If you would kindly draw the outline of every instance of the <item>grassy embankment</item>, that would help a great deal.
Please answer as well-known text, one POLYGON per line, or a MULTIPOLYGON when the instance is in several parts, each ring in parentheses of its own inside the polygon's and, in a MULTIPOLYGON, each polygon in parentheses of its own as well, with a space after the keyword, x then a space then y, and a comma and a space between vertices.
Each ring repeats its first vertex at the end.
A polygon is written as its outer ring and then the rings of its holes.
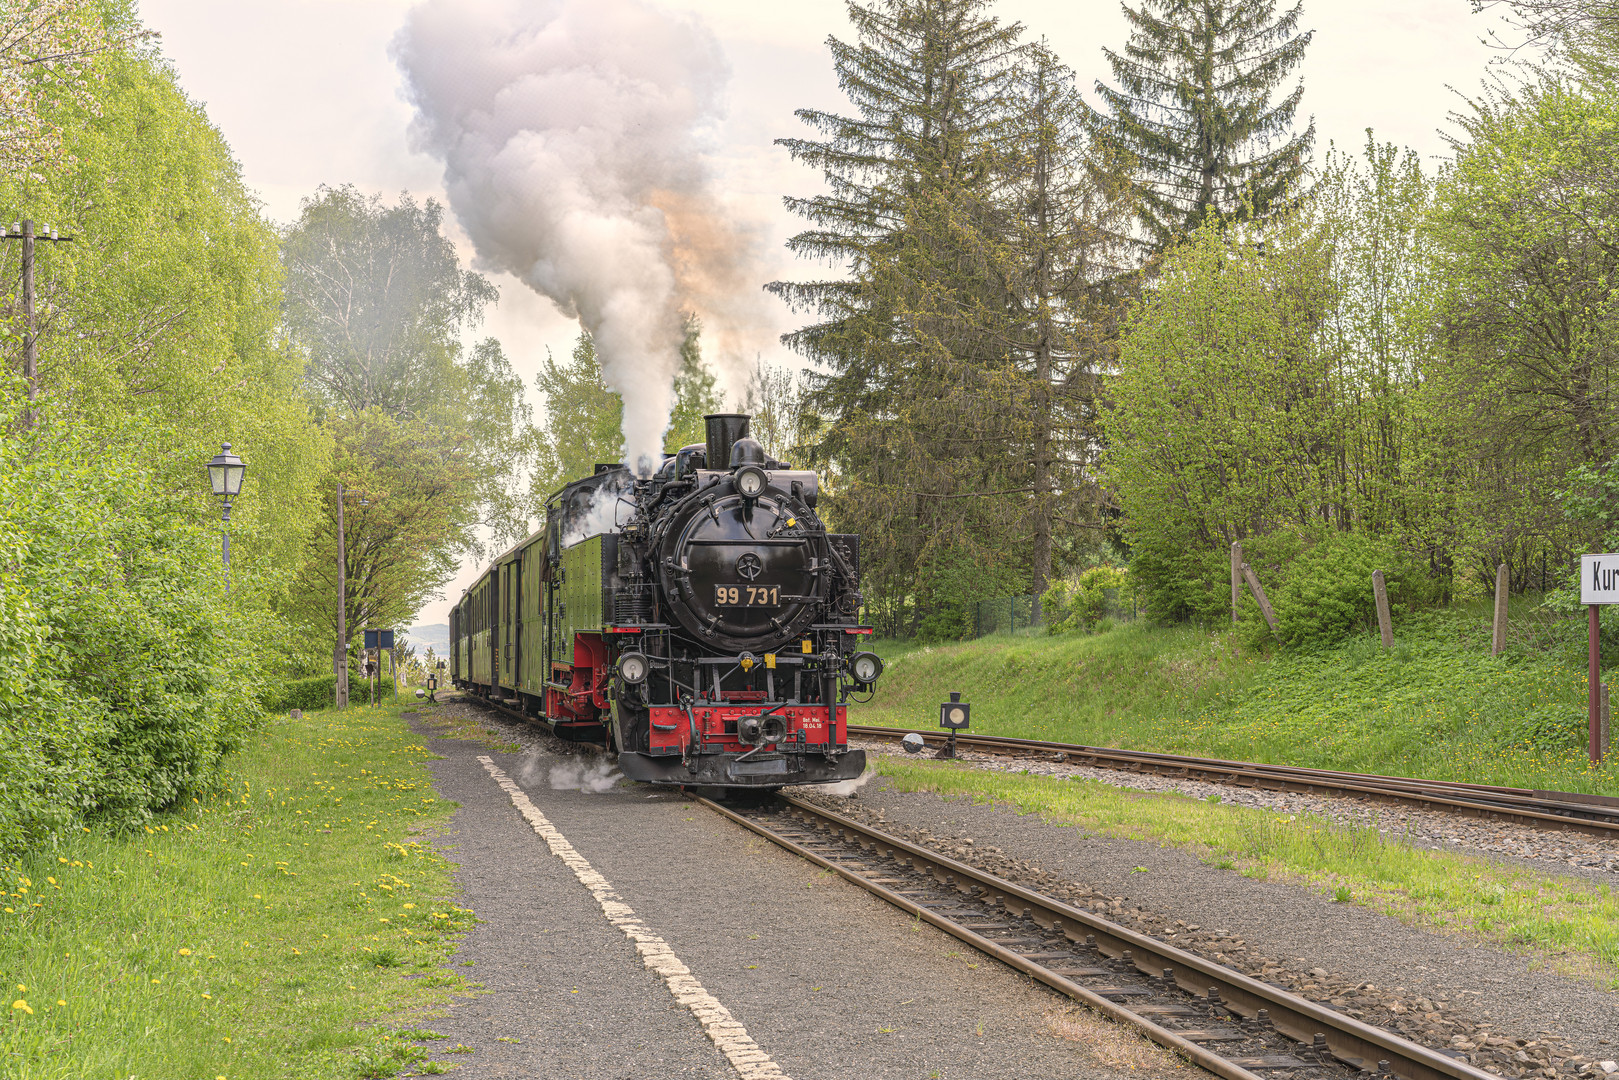
POLYGON ((1096 635, 996 637, 923 649, 897 642, 878 643, 888 665, 873 702, 855 711, 859 722, 895 726, 937 726, 937 705, 949 690, 961 690, 972 705, 974 732, 1338 769, 1619 794, 1619 770, 1587 767, 1583 739, 1587 684, 1581 657, 1566 644, 1555 644, 1523 605, 1514 605, 1514 641, 1501 658, 1490 657, 1488 604, 1409 616, 1396 626, 1396 649, 1385 653, 1369 635, 1318 653, 1269 655, 1239 646, 1236 634, 1130 623, 1096 635))
MULTIPOLYGON (((927 649, 886 641, 879 650, 889 663, 875 701, 858 712, 860 722, 932 728, 947 690, 963 690, 977 732, 1322 767, 1619 794, 1614 766, 1591 770, 1584 756, 1585 674, 1568 644, 1558 645, 1527 610, 1517 610, 1515 642, 1501 658, 1489 657, 1489 608, 1480 604, 1403 620, 1390 654, 1365 637, 1316 654, 1266 654, 1239 647, 1235 634, 1129 624, 1098 635, 1000 637, 927 649)), ((1415 923, 1532 950, 1611 986, 1619 986, 1619 899, 1610 888, 1503 868, 1469 856, 1426 851, 1368 829, 1173 796, 1150 796, 1095 783, 974 770, 946 763, 888 758, 878 768, 901 788, 1000 800, 1060 823, 1189 849, 1208 862, 1253 876, 1307 883, 1340 901, 1362 904, 1415 923)))
POLYGON ((444 965, 473 914, 455 906, 448 863, 413 836, 446 820, 451 807, 434 796, 425 763, 429 755, 390 705, 276 721, 235 758, 221 790, 156 819, 132 838, 87 833, 0 869, 0 975, 5 984, 0 1074, 20 1080, 65 1080, 82 1077, 203 1078, 367 1077, 446 1070, 413 1045, 405 1018, 464 993, 468 984, 444 965))
POLYGON ((1305 883, 1336 900, 1380 910, 1414 924, 1469 934, 1505 947, 1534 949, 1556 967, 1619 989, 1619 897, 1612 888, 1501 867, 1469 856, 1418 849, 1370 829, 1348 827, 1306 815, 1285 815, 1174 796, 1147 795, 1092 781, 1070 782, 1040 776, 976 770, 960 764, 922 759, 883 758, 877 768, 897 788, 1004 802, 1056 823, 1189 849, 1204 861, 1251 877, 1305 883))

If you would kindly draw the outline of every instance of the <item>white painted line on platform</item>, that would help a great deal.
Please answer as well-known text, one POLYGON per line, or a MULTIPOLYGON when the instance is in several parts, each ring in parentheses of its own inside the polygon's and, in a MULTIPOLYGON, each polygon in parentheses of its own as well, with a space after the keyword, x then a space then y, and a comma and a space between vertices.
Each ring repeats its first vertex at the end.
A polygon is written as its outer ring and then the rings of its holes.
POLYGON ((609 921, 633 941, 646 966, 662 978, 674 998, 692 1012, 710 1038, 744 1080, 792 1080, 764 1051, 718 1000, 708 993, 662 938, 640 923, 633 910, 618 897, 609 883, 589 863, 488 756, 479 756, 478 760, 509 797, 522 816, 593 895, 609 921))

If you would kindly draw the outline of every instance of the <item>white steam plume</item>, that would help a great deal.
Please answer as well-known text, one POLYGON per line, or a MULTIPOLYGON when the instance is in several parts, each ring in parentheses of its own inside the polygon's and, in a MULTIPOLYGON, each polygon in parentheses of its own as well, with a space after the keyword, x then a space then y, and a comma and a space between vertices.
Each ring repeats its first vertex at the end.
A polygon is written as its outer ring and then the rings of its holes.
POLYGON ((685 309, 704 317, 705 339, 718 345, 727 389, 739 398, 745 353, 762 336, 761 275, 755 273, 759 230, 737 227, 723 210, 701 150, 717 117, 728 68, 716 38, 694 18, 662 11, 645 0, 427 0, 412 10, 393 47, 417 111, 412 128, 413 145, 443 160, 450 205, 475 245, 480 267, 509 271, 577 318, 593 336, 606 383, 624 398, 625 461, 643 476, 658 463, 671 409, 685 309))
POLYGON ((590 794, 603 793, 613 788, 623 777, 611 761, 600 759, 593 761, 575 761, 552 767, 549 774, 549 786, 555 790, 578 790, 590 794))
POLYGON ((796 785, 797 790, 814 791, 838 797, 852 797, 876 776, 876 771, 868 767, 859 777, 848 780, 819 784, 796 785))

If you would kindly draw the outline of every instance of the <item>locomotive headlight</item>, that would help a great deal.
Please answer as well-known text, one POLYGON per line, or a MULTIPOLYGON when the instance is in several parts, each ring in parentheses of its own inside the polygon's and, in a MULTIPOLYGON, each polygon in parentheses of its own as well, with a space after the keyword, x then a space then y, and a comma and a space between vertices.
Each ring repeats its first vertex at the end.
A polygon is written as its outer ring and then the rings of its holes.
POLYGON ((617 674, 626 684, 636 685, 646 681, 649 668, 649 664, 646 656, 637 652, 629 652, 622 655, 617 662, 617 674))
POLYGON ((849 669, 855 681, 864 685, 869 685, 875 682, 882 672, 883 668, 881 660, 874 653, 866 652, 860 652, 853 655, 849 662, 849 669))
POLYGON ((735 475, 734 481, 737 492, 746 498, 752 499, 758 497, 764 490, 767 484, 767 477, 764 471, 756 466, 749 465, 739 468, 735 475))

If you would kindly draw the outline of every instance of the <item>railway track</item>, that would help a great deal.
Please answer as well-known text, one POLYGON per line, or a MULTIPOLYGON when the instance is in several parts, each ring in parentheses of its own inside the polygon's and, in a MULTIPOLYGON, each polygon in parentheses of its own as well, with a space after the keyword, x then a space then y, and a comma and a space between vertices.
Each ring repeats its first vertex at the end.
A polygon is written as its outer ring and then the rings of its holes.
POLYGON ((754 808, 733 807, 691 795, 706 807, 1064 994, 1144 1033, 1148 1038, 1227 1080, 1339 1080, 1368 1075, 1406 1080, 1500 1080, 1472 1065, 1046 896, 796 798, 783 795, 754 808))
MULTIPOLYGON (((1034 757, 1115 770, 1168 776, 1264 790, 1363 798, 1486 819, 1508 821, 1547 831, 1569 831, 1619 840, 1619 798, 1605 796, 1323 770, 976 734, 957 734, 957 748, 995 755, 1034 757)), ((847 729, 849 738, 898 743, 911 730, 850 724, 847 729)), ((465 693, 462 700, 473 701, 529 724, 537 720, 496 700, 465 693)), ((917 732, 929 746, 942 748, 947 740, 943 733, 917 732)))
MULTIPOLYGON (((1367 1077, 1407 1080, 1501 1080, 1449 1052, 1429 1048, 1258 979, 796 797, 779 794, 754 807, 726 805, 688 792, 687 797, 1063 994, 1142 1032, 1146 1037, 1226 1080, 1348 1080, 1367 1077)), ((1084 763, 1086 751, 1117 760, 1144 757, 1164 763, 1204 762, 1192 759, 982 736, 958 737, 958 745, 998 753, 1063 753, 1084 763)), ((532 718, 495 700, 466 696, 514 719, 533 723, 532 718)), ((903 731, 850 727, 850 736, 903 736, 903 731)), ((1283 772, 1379 780, 1397 779, 1279 769, 1283 772)), ((1294 790, 1343 790, 1323 782, 1294 790)), ((1256 769, 1244 763, 1212 762, 1233 770, 1256 769)))
MULTIPOLYGON (((1571 831, 1619 839, 1619 798, 1603 796, 1321 770, 974 734, 957 735, 957 748, 998 755, 1055 758, 1066 763, 1197 780, 1268 790, 1357 797, 1516 823, 1551 831, 1571 831)), ((897 742, 910 732, 906 729, 848 725, 848 737, 897 742)), ((930 732, 918 732, 930 746, 943 746, 947 736, 930 732)))

